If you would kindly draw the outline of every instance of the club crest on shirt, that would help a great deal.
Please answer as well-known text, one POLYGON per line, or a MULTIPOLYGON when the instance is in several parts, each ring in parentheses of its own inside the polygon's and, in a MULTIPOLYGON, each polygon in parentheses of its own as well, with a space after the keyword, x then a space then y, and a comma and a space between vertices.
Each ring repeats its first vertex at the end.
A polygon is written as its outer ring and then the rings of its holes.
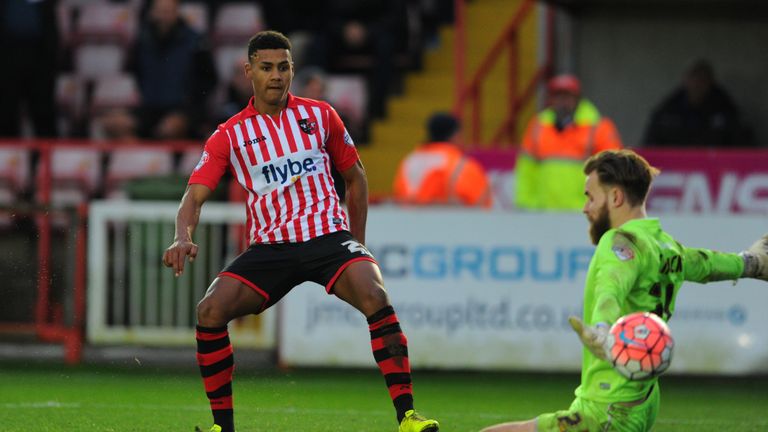
POLYGON ((208 161, 209 159, 209 155, 207 151, 203 151, 202 155, 200 160, 194 169, 195 172, 202 168, 208 161))
POLYGON ((305 118, 307 119, 302 119, 298 120, 298 124, 302 131, 305 133, 310 135, 315 133, 317 130, 317 122, 309 119, 310 118, 305 118))
POLYGON ((613 245, 612 250, 617 257, 622 261, 626 261, 630 260, 634 258, 634 253, 632 249, 627 246, 619 245, 613 245))

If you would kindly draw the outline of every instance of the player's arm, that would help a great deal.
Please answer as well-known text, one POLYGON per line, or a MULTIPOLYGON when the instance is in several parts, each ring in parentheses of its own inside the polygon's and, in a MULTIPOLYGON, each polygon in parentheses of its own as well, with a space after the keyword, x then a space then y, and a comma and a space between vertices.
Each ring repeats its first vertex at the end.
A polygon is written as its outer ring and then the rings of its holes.
POLYGON ((368 205, 368 185, 365 170, 352 140, 337 112, 330 107, 326 112, 328 116, 328 136, 326 140, 326 147, 334 164, 345 181, 347 193, 346 197, 348 214, 351 234, 361 243, 365 245, 365 235, 368 205))
POLYGON ((176 229, 173 243, 166 250, 163 256, 163 262, 165 266, 172 267, 177 278, 183 273, 186 256, 193 262, 198 250, 197 245, 192 242, 192 235, 198 223, 201 209, 203 204, 211 195, 217 186, 228 165, 228 159, 230 142, 228 134, 219 128, 208 139, 199 162, 191 174, 188 185, 180 204, 176 219, 176 229))
POLYGON ((365 244, 365 235, 368 206, 368 186, 367 177, 362 163, 359 159, 352 166, 345 170, 340 172, 345 182, 347 191, 347 209, 350 225, 350 232, 361 244, 365 244))
POLYGON ((632 241, 632 237, 619 231, 608 235, 604 235, 597 247, 593 259, 598 270, 594 281, 595 285, 594 293, 596 297, 593 310, 589 312, 591 317, 590 323, 585 323, 577 317, 569 317, 569 321, 573 329, 579 336, 583 344, 597 357, 604 360, 608 357, 606 344, 610 326, 620 318, 623 304, 629 293, 637 280, 642 267, 640 263, 641 257, 639 247, 632 241))
POLYGON ((684 280, 702 283, 725 280, 733 280, 744 277, 768 280, 768 233, 742 253, 723 253, 707 249, 691 248, 684 248, 684 280))
POLYGON ((180 204, 176 219, 176 227, 174 241, 166 250, 163 256, 163 262, 165 266, 173 268, 176 276, 180 276, 183 272, 186 257, 189 256, 190 262, 194 261, 198 251, 198 247, 192 240, 192 236, 196 227, 199 222, 199 218, 203 203, 211 196, 213 191, 206 186, 199 184, 190 184, 187 188, 180 204))

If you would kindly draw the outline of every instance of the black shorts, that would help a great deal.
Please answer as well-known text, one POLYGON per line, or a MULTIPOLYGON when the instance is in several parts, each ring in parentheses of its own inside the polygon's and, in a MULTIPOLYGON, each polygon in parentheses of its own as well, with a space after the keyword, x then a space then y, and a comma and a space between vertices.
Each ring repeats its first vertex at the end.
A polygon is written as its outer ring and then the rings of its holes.
POLYGON ((354 239, 349 231, 339 231, 299 243, 260 244, 252 245, 229 264, 219 275, 231 277, 240 281, 256 291, 265 298, 262 311, 276 303, 294 287, 306 281, 312 281, 324 286, 329 295, 335 282, 345 268, 354 262, 363 260, 377 263, 366 248, 354 239))

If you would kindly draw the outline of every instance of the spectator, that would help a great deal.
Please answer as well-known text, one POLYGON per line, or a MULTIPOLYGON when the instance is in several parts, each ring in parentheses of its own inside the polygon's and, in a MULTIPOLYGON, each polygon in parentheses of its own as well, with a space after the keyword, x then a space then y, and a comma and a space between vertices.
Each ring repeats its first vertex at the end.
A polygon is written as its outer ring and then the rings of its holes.
POLYGON ((55 15, 55 1, 3 0, 0 4, 0 47, 4 60, 0 72, 0 136, 16 137, 21 136, 22 114, 26 114, 30 121, 36 137, 56 137, 55 80, 58 67, 58 30, 55 15))
POLYGON ((146 20, 141 29, 131 57, 132 68, 137 77, 142 101, 139 110, 139 133, 143 138, 166 139, 192 138, 200 136, 200 128, 210 129, 201 124, 206 114, 207 99, 217 80, 212 57, 204 37, 193 30, 179 15, 178 0, 154 0, 151 5, 146 20))
POLYGON ((327 0, 328 8, 332 11, 319 43, 327 46, 315 48, 326 52, 327 64, 318 64, 333 73, 363 73, 367 76, 369 100, 368 114, 374 117, 381 117, 385 115, 386 98, 394 83, 397 54, 403 52, 407 46, 408 37, 407 9, 405 0, 327 0))
POLYGON ((644 145, 655 146, 686 146, 719 147, 748 146, 754 144, 749 132, 741 123, 739 111, 726 91, 716 82, 711 64, 705 60, 698 60, 686 72, 681 85, 677 88, 658 105, 652 114, 642 141, 644 145))
POLYGON ((460 124, 454 116, 443 113, 436 113, 427 122, 428 142, 421 145, 409 154, 400 164, 394 182, 395 199, 401 204, 432 205, 436 204, 491 207, 492 201, 490 185, 483 168, 478 162, 465 155, 458 146, 460 134, 460 124))
POLYGON ((557 75, 548 82, 548 107, 533 118, 528 124, 515 167, 515 200, 518 208, 529 210, 580 210, 584 203, 584 179, 582 171, 583 162, 591 156, 607 149, 620 149, 622 144, 614 123, 602 115, 590 101, 582 97, 580 80, 571 75, 557 75))

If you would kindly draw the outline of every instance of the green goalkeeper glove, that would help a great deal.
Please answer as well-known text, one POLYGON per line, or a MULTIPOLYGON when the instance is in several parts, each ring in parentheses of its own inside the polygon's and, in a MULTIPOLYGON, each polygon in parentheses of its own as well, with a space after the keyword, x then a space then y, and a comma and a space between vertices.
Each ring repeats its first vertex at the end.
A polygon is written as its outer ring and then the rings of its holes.
POLYGON ((752 245, 749 249, 740 253, 740 255, 744 262, 744 269, 742 277, 759 279, 768 281, 768 233, 752 245))
POLYGON ((599 323, 594 326, 585 325, 581 319, 575 316, 570 316, 568 321, 579 337, 584 346, 594 355, 599 359, 607 361, 609 357, 610 347, 609 326, 604 323, 599 323))

